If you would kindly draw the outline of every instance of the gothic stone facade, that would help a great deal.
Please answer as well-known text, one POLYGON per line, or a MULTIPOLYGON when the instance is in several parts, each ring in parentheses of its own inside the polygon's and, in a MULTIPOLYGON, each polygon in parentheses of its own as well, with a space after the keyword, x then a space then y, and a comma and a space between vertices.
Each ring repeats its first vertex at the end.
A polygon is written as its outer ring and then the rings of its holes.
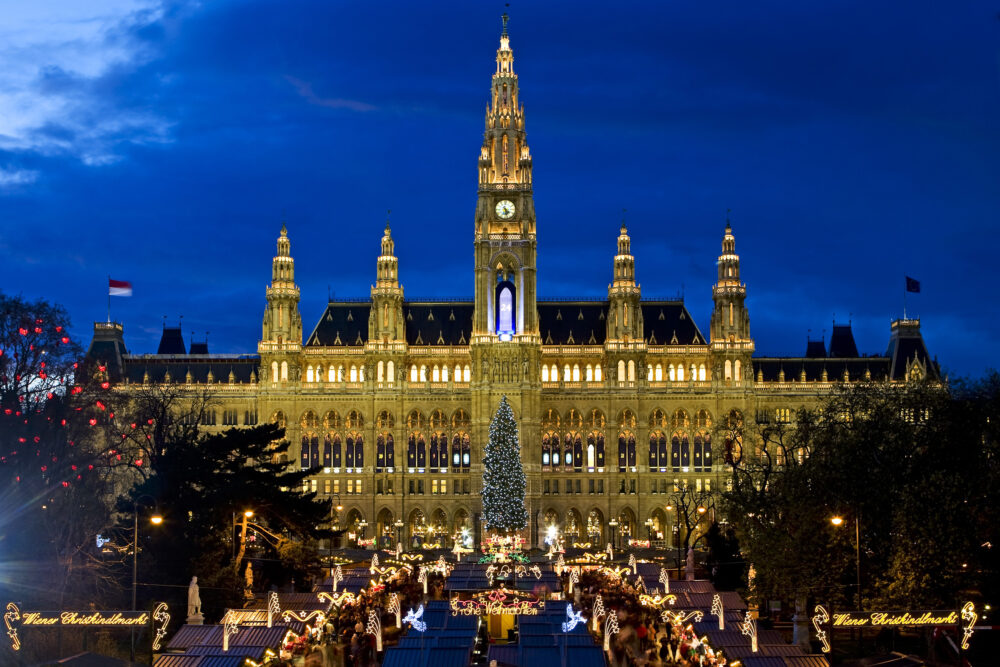
POLYGON ((803 357, 755 358, 734 234, 726 223, 713 293, 714 308, 706 337, 680 301, 643 301, 625 226, 620 231, 606 300, 539 300, 536 290, 537 256, 531 158, 507 28, 500 39, 478 168, 478 201, 475 212, 474 298, 408 302, 398 281, 398 265, 390 229, 386 226, 369 299, 331 301, 310 333, 304 338, 290 239, 284 224, 279 235, 257 355, 211 355, 204 346, 186 350, 179 329, 167 328, 156 355, 128 355, 119 324, 96 324, 90 355, 106 362, 122 385, 173 383, 199 392, 209 389, 219 405, 205 419, 207 429, 249 425, 268 418, 285 424, 299 466, 321 468, 309 488, 342 502, 339 520, 351 533, 391 542, 402 519, 404 540, 448 543, 464 527, 479 536, 481 462, 491 418, 503 394, 508 397, 518 421, 528 492, 529 542, 539 545, 548 526, 558 525, 570 541, 607 542, 611 518, 619 520, 619 535, 670 541, 673 516, 666 508, 677 489, 718 490, 725 478, 720 429, 746 418, 785 420, 830 392, 835 383, 873 378, 900 381, 936 374, 915 320, 895 321, 885 356, 859 356, 849 326, 836 326, 829 346, 814 340, 803 357))

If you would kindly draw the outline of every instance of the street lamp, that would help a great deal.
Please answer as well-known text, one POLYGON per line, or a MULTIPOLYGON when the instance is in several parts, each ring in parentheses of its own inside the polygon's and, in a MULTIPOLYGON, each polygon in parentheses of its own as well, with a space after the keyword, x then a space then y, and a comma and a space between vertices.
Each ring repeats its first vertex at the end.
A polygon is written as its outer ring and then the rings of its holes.
POLYGON ((645 522, 647 528, 648 538, 650 542, 650 546, 652 546, 652 534, 653 526, 654 522, 652 518, 648 518, 645 522))
POLYGON ((365 538, 365 531, 368 524, 366 520, 362 519, 358 524, 360 531, 360 535, 362 540, 366 539, 365 538))
POLYGON ((618 547, 616 536, 618 521, 614 518, 613 518, 607 523, 611 529, 611 541, 612 545, 616 548, 618 547))
MULTIPOLYGON (((858 611, 862 610, 861 572, 860 561, 860 522, 858 514, 856 512, 854 517, 855 529, 856 565, 856 577, 857 595, 858 611)), ((844 523, 844 519, 838 515, 830 519, 831 524, 835 527, 839 527, 844 523)))
POLYGON ((393 525, 396 529, 397 537, 396 543, 398 546, 401 542, 401 537, 403 525, 404 525, 401 519, 396 519, 393 525))
MULTIPOLYGON (((137 558, 139 547, 139 531, 138 514, 140 502, 147 498, 155 508, 156 500, 147 495, 142 495, 133 499, 133 516, 134 520, 133 543, 133 555, 131 609, 133 612, 137 610, 137 558)), ((130 660, 135 661, 135 630, 133 626, 131 633, 130 660)), ((150 522, 154 525, 160 525, 163 521, 163 517, 158 511, 154 511, 154 514, 150 518, 150 522)))

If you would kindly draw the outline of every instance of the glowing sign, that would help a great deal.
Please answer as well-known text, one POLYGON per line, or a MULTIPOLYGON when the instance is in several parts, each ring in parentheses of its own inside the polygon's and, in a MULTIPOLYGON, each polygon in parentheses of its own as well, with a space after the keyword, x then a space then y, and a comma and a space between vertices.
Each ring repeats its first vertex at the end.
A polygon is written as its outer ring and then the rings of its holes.
POLYGON ((673 606, 677 599, 676 595, 655 595, 641 594, 639 597, 640 604, 647 607, 656 608, 668 605, 673 606))
POLYGON ((975 608, 973 602, 966 602, 963 606, 961 612, 961 618, 968 623, 963 629, 963 637, 961 643, 962 650, 966 650, 969 648, 968 644, 974 630, 975 623, 979 616, 975 612, 975 608))
POLYGON ((69 611, 60 612, 46 611, 22 612, 21 625, 26 626, 139 626, 149 623, 151 619, 149 612, 137 612, 127 611, 121 612, 69 611))
POLYGON ((721 597, 717 592, 713 598, 710 613, 718 618, 719 628, 720 630, 724 629, 724 621, 723 606, 721 597))
POLYGON ((159 603, 153 614, 154 623, 159 621, 160 627, 156 628, 156 632, 152 646, 153 651, 158 651, 160 648, 160 644, 167 632, 167 628, 170 618, 168 611, 168 606, 164 603, 159 603))
POLYGON ((681 625, 690 620, 697 622, 701 622, 704 615, 702 611, 680 611, 664 610, 661 614, 661 620, 676 625, 681 625))
POLYGON ((544 608, 544 601, 537 600, 519 596, 517 592, 502 588, 476 595, 478 599, 466 600, 453 599, 450 604, 452 616, 463 615, 538 615, 544 608))
POLYGON ((830 653, 830 646, 826 631, 822 629, 822 625, 826 624, 830 619, 828 611, 821 605, 815 607, 815 614, 811 620, 816 632, 818 641, 821 643, 821 649, 823 653, 830 653))
POLYGON ((838 628, 891 626, 896 627, 912 627, 946 625, 959 625, 960 611, 883 611, 865 612, 849 611, 833 613, 833 627, 838 628))

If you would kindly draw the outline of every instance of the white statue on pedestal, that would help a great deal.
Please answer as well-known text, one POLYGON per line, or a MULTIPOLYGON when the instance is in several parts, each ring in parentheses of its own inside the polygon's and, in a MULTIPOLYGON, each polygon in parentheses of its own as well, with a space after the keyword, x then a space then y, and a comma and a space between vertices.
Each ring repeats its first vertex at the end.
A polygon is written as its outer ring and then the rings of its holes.
POLYGON ((193 576, 189 585, 188 592, 188 608, 187 623, 200 624, 204 621, 201 611, 201 607, 202 603, 200 598, 199 589, 197 582, 197 577, 193 576))

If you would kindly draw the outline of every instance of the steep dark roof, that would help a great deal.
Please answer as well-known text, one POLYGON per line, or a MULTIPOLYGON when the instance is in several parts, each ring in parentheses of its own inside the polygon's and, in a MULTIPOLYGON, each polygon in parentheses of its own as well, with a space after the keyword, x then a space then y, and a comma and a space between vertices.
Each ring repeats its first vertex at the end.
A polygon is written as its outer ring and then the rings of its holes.
POLYGON ((553 301, 538 301, 539 329, 543 345, 603 345, 606 335, 606 315, 608 308, 608 301, 553 301))
POLYGON ((364 344, 367 339, 370 304, 367 300, 354 302, 330 302, 313 331, 305 342, 305 347, 326 346, 359 346, 364 344))
POLYGON ((96 322, 94 328, 94 334, 86 355, 86 359, 106 365, 108 376, 113 382, 121 379, 123 372, 123 366, 122 359, 127 353, 123 337, 123 327, 117 323, 96 322))
POLYGON ((162 333, 158 349, 156 354, 162 354, 181 355, 186 354, 186 348, 180 327, 164 327, 162 333))
POLYGON ((763 374, 763 380, 769 382, 778 382, 783 369, 785 382, 801 382, 801 373, 804 369, 806 382, 822 381, 824 368, 827 374, 827 381, 833 382, 842 381, 845 368, 851 380, 865 379, 869 372, 872 380, 885 380, 889 373, 890 360, 885 357, 863 357, 850 359, 778 357, 756 357, 752 359, 754 381, 758 379, 759 372, 763 374))
POLYGON ((132 355, 124 357, 124 375, 129 383, 142 384, 148 374, 148 381, 152 383, 163 382, 165 375, 169 370, 171 383, 185 383, 189 371, 194 383, 207 383, 210 369, 215 383, 228 383, 230 372, 234 373, 234 383, 250 383, 252 375, 256 375, 260 360, 257 355, 179 355, 175 357, 156 355, 132 355))
POLYGON ((676 301, 643 301, 641 305, 643 317, 644 332, 648 344, 671 345, 706 345, 706 340, 702 334, 682 301, 676 301))
POLYGON ((891 334, 886 356, 891 359, 891 376, 893 380, 905 380, 908 367, 915 361, 919 362, 926 370, 928 379, 936 380, 940 378, 940 371, 936 361, 931 359, 920 331, 919 320, 896 320, 891 325, 891 334))
POLYGON ((815 341, 813 340, 807 340, 807 347, 805 357, 810 358, 826 358, 826 349, 824 341, 820 340, 815 341))
POLYGON ((858 352, 853 335, 851 325, 840 325, 834 324, 830 344, 828 357, 848 358, 859 357, 858 352))
POLYGON ((403 302, 403 313, 406 337, 408 344, 413 345, 467 345, 471 335, 474 306, 472 301, 466 302, 403 302))
POLYGON ((196 342, 192 341, 190 347, 190 355, 208 355, 209 353, 208 345, 207 341, 201 342, 196 342))

